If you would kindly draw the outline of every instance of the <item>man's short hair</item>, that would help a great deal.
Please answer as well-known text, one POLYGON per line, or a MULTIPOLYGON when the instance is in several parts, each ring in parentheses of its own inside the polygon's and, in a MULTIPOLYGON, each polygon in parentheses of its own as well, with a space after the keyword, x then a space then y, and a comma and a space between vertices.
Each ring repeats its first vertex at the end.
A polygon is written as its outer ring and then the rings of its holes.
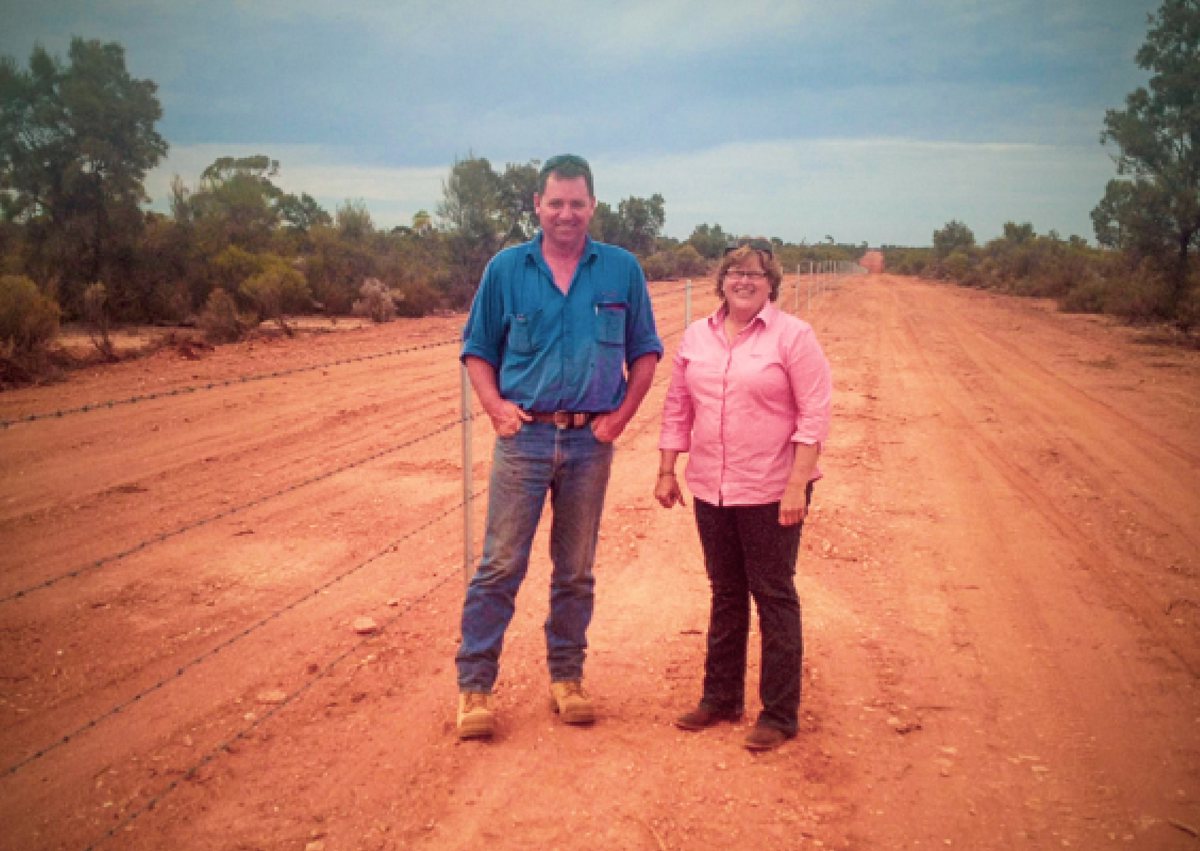
POLYGON ((595 197, 593 177, 589 164, 583 157, 571 154, 561 154, 550 158, 543 165, 539 173, 537 190, 539 195, 544 193, 549 176, 553 174, 560 179, 567 180, 584 176, 590 198, 595 197))

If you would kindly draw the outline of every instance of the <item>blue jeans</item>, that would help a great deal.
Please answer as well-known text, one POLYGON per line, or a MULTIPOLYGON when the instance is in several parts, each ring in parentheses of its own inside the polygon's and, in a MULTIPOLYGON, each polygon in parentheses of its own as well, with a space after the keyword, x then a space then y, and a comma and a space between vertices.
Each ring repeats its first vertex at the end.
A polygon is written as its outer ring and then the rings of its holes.
POLYGON ((548 492, 551 500, 550 554, 552 565, 549 614, 545 624, 548 665, 551 681, 581 680, 594 598, 593 566, 600 522, 614 448, 596 439, 589 426, 561 431, 552 424, 525 423, 514 437, 496 439, 490 480, 487 522, 481 562, 467 589, 462 615, 461 643, 456 656, 459 690, 490 692, 497 678, 504 635, 514 613, 516 596, 527 571, 532 544, 548 492))
MULTIPOLYGON (((794 577, 803 523, 785 527, 778 523, 779 503, 749 506, 716 506, 693 497, 695 517, 712 592, 702 704, 718 713, 743 711, 751 597, 758 611, 761 637, 760 696, 762 707, 757 723, 775 727, 792 736, 797 732, 803 649, 801 613, 794 577)), ((812 486, 810 482, 807 496, 811 500, 812 486)))

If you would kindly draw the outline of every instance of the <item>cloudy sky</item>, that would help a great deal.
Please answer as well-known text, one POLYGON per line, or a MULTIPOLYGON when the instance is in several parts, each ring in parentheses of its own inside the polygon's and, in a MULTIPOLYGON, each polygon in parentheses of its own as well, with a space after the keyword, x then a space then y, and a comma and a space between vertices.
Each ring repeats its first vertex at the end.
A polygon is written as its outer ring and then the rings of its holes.
POLYGON ((781 0, 556 0, 341 0, 0 0, 0 52, 25 68, 35 42, 64 59, 72 35, 121 43, 131 75, 156 82, 164 114, 158 128, 170 145, 170 156, 146 181, 155 206, 162 209, 173 174, 194 186, 202 169, 219 156, 264 153, 281 163, 280 186, 317 197, 331 212, 347 200, 362 201, 379 227, 409 223, 416 210, 436 211, 451 164, 469 155, 487 157, 496 168, 573 151, 592 161, 599 199, 616 206, 623 197, 664 195, 667 234, 685 239, 699 223, 719 224, 729 233, 774 235, 791 241, 929 245, 933 231, 952 219, 965 222, 982 242, 999 234, 1007 220, 1093 239, 1089 215, 1114 173, 1112 150, 1099 144, 1104 114, 1147 78, 1134 59, 1159 0, 781 0))

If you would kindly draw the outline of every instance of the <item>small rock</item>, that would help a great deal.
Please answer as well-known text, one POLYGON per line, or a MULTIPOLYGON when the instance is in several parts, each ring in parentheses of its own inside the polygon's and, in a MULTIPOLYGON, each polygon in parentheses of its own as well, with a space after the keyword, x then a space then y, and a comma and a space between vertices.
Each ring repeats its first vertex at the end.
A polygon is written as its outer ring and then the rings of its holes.
POLYGON ((256 699, 259 704, 276 705, 286 702, 287 698, 287 694, 282 690, 276 689, 262 692, 257 695, 256 699))
POLYGON ((378 632, 378 626, 374 619, 366 616, 362 616, 355 619, 353 626, 355 632, 361 635, 369 635, 378 632))

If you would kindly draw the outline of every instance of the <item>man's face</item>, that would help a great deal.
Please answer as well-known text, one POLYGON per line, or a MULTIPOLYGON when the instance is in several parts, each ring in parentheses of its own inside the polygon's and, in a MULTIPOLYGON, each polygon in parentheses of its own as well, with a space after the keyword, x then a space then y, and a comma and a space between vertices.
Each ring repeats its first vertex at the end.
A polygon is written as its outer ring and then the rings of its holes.
POLYGON ((544 192, 534 195, 535 212, 546 238, 562 248, 577 248, 583 242, 595 210, 596 201, 589 195, 586 179, 582 176, 566 179, 562 179, 552 173, 548 176, 544 192))

